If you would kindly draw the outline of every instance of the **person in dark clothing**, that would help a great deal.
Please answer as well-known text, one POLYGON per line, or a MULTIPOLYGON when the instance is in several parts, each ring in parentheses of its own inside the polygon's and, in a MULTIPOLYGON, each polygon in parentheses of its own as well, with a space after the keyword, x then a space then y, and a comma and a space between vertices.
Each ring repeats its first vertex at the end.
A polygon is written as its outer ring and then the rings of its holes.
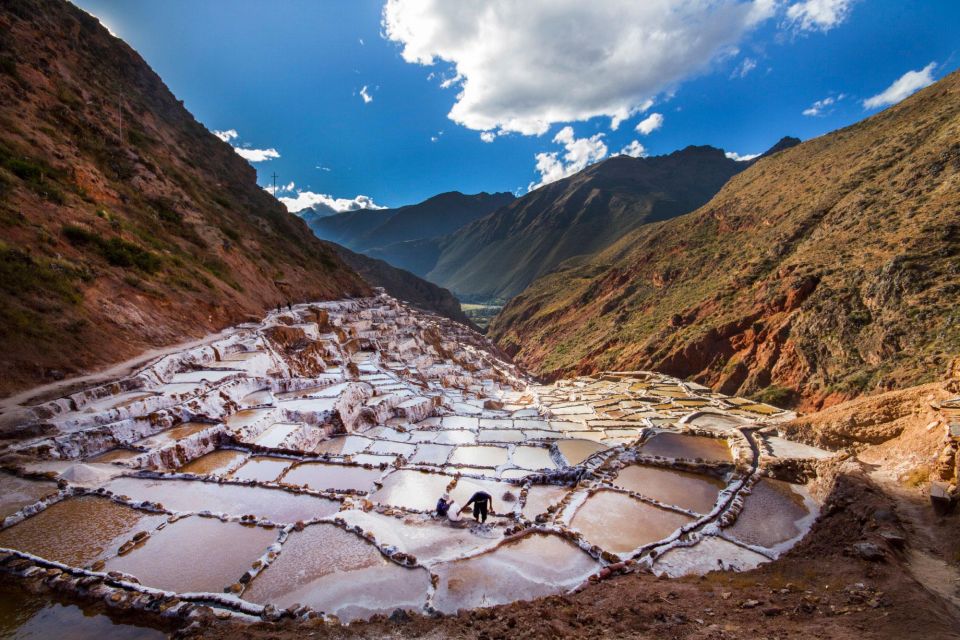
POLYGON ((446 517, 451 506, 451 502, 448 495, 444 494, 443 496, 439 498, 436 507, 436 512, 438 517, 446 517))
POLYGON ((276 310, 278 314, 281 312, 281 306, 279 302, 277 304, 276 310))
POLYGON ((290 301, 287 302, 288 311, 292 311, 292 305, 290 301))
POLYGON ((493 507, 492 496, 484 491, 476 491, 460 511, 461 513, 467 510, 473 505, 473 513, 475 520, 481 523, 485 523, 489 512, 490 516, 494 514, 493 507))

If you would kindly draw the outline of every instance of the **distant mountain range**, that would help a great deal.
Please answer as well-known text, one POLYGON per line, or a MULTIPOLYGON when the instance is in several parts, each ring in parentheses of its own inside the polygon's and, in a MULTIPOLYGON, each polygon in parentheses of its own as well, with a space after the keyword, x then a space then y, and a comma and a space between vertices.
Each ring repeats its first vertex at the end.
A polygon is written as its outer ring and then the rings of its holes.
POLYGON ((324 210, 319 212, 309 209, 298 212, 318 237, 340 244, 352 250, 385 260, 394 266, 409 270, 421 276, 432 267, 437 255, 437 242, 429 242, 443 237, 513 201, 514 195, 506 193, 468 195, 458 192, 449 192, 434 196, 420 203, 392 209, 351 211, 331 216, 324 210))
MULTIPOLYGON (((589 259, 567 264, 541 277, 511 300, 490 326, 491 337, 522 364, 547 378, 606 369, 653 369, 701 382, 727 394, 760 394, 774 402, 814 409, 867 392, 912 385, 940 378, 951 356, 960 353, 960 319, 956 304, 960 289, 960 77, 957 71, 897 105, 862 122, 765 157, 731 179, 714 198, 693 213, 637 227, 589 259)), ((454 288, 480 279, 453 278, 454 288)))

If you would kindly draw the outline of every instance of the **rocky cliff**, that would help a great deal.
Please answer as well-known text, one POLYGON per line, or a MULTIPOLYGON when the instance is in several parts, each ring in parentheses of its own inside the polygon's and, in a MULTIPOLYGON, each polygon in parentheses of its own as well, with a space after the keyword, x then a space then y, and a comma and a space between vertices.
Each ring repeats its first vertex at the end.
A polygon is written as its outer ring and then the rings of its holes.
POLYGON ((594 370, 650 368, 704 383, 726 393, 758 394, 775 403, 815 408, 870 392, 922 383, 942 377, 952 354, 960 353, 960 317, 955 306, 960 280, 960 78, 956 72, 896 106, 852 126, 759 160, 732 180, 707 205, 676 219, 642 226, 590 260, 542 277, 511 301, 491 326, 491 336, 520 362, 547 377, 594 370))
POLYGON ((0 4, 0 366, 0 393, 122 359, 150 347, 170 343, 236 322, 279 302, 329 298, 368 293, 369 287, 299 220, 257 186, 253 168, 198 123, 136 52, 111 34, 94 18, 63 0, 12 0, 0 4))

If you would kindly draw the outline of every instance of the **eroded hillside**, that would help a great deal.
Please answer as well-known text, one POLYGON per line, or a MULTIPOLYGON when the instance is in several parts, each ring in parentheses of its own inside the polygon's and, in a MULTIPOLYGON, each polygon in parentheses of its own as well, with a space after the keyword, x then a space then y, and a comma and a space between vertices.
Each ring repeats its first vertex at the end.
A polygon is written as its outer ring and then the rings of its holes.
POLYGON ((641 227, 589 261, 542 277, 510 302, 491 327, 491 336, 522 364, 549 378, 610 368, 650 368, 705 383, 724 393, 757 394, 774 403, 816 408, 868 392, 922 383, 941 377, 950 355, 960 351, 960 324, 955 304, 960 282, 960 78, 956 72, 899 105, 855 125, 763 159, 733 179, 705 206, 680 218, 641 227))
POLYGON ((131 356, 145 348, 207 333, 282 302, 365 294, 370 290, 329 247, 311 234, 305 224, 257 186, 254 169, 196 121, 136 52, 111 34, 92 17, 68 3, 55 0, 21 0, 0 4, 0 354, 0 394, 131 356))

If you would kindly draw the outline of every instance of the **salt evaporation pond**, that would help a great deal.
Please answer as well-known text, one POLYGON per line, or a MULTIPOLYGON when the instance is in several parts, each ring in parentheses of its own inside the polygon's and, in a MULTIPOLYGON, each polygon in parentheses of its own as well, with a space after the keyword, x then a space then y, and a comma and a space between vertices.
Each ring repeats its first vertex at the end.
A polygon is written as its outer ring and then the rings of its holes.
POLYGON ((534 534, 517 541, 508 543, 492 551, 470 558, 438 566, 436 570, 441 579, 433 604, 441 612, 453 613, 461 609, 484 607, 547 595, 575 587, 600 568, 598 563, 577 547, 557 536, 534 534))
POLYGON ((134 624, 130 621, 123 623, 116 622, 108 616, 90 609, 26 592, 12 584, 0 583, 0 637, 9 640, 105 640, 165 640, 169 635, 159 630, 134 624))
POLYGON ((115 553, 118 547, 140 531, 149 531, 165 521, 165 516, 146 513, 101 497, 83 496, 62 501, 19 523, 0 531, 0 546, 14 549, 73 566, 82 567, 115 553))
POLYGON ((138 478, 119 478, 107 483, 106 488, 118 495, 125 495, 137 501, 159 502, 166 508, 174 511, 189 512, 208 511, 233 515, 251 514, 277 522, 290 523, 330 515, 339 509, 339 503, 322 498, 273 489, 207 482, 194 482, 183 480, 158 480, 138 478))
POLYGON ((64 493, 106 490, 108 494, 69 497, 33 514, 31 504, 58 498, 54 482, 0 474, 0 514, 12 516, 0 528, 0 546, 79 567, 100 567, 129 574, 144 585, 181 593, 205 592, 204 601, 224 610, 257 612, 260 604, 282 609, 296 603, 345 622, 399 609, 451 612, 573 590, 615 558, 644 558, 654 571, 669 576, 751 568, 789 547, 806 531, 817 509, 808 496, 779 481, 754 477, 761 457, 822 454, 768 434, 756 449, 741 428, 774 424, 788 415, 770 407, 724 397, 655 373, 606 374, 538 386, 490 351, 480 337, 451 322, 416 313, 382 296, 358 301, 323 303, 324 315, 305 305, 217 338, 223 361, 210 360, 213 349, 168 357, 161 368, 148 368, 127 393, 101 388, 77 411, 43 407, 44 424, 62 430, 61 437, 19 444, 31 473, 64 472, 64 493), (493 512, 482 527, 467 513, 456 523, 433 514, 439 496, 449 494, 459 509, 479 490, 493 497, 493 512), (303 346, 321 334, 317 349, 288 358, 286 345, 272 344, 269 329, 280 324, 290 333, 304 327, 303 346), (169 445, 176 444, 178 471, 138 471, 124 465, 155 465, 169 445), (105 462, 80 488, 77 451, 88 461, 105 462), (146 399, 176 392, 157 413, 138 415, 146 399), (191 438, 207 428, 217 431, 214 439, 191 438), (64 448, 50 455, 51 441, 64 448))
POLYGON ((106 570, 120 571, 137 577, 143 584, 160 589, 182 592, 221 592, 227 587, 237 582, 246 569, 277 540, 277 530, 222 521, 214 518, 191 516, 177 521, 156 532, 141 545, 124 555, 112 558, 106 562, 106 570))
POLYGON ((398 608, 420 610, 426 602, 431 577, 424 569, 400 567, 386 559, 374 545, 333 525, 317 524, 290 535, 279 558, 252 582, 244 597, 254 602, 273 603, 281 607, 301 603, 338 616, 341 620, 348 621, 378 613, 389 613, 398 608))

